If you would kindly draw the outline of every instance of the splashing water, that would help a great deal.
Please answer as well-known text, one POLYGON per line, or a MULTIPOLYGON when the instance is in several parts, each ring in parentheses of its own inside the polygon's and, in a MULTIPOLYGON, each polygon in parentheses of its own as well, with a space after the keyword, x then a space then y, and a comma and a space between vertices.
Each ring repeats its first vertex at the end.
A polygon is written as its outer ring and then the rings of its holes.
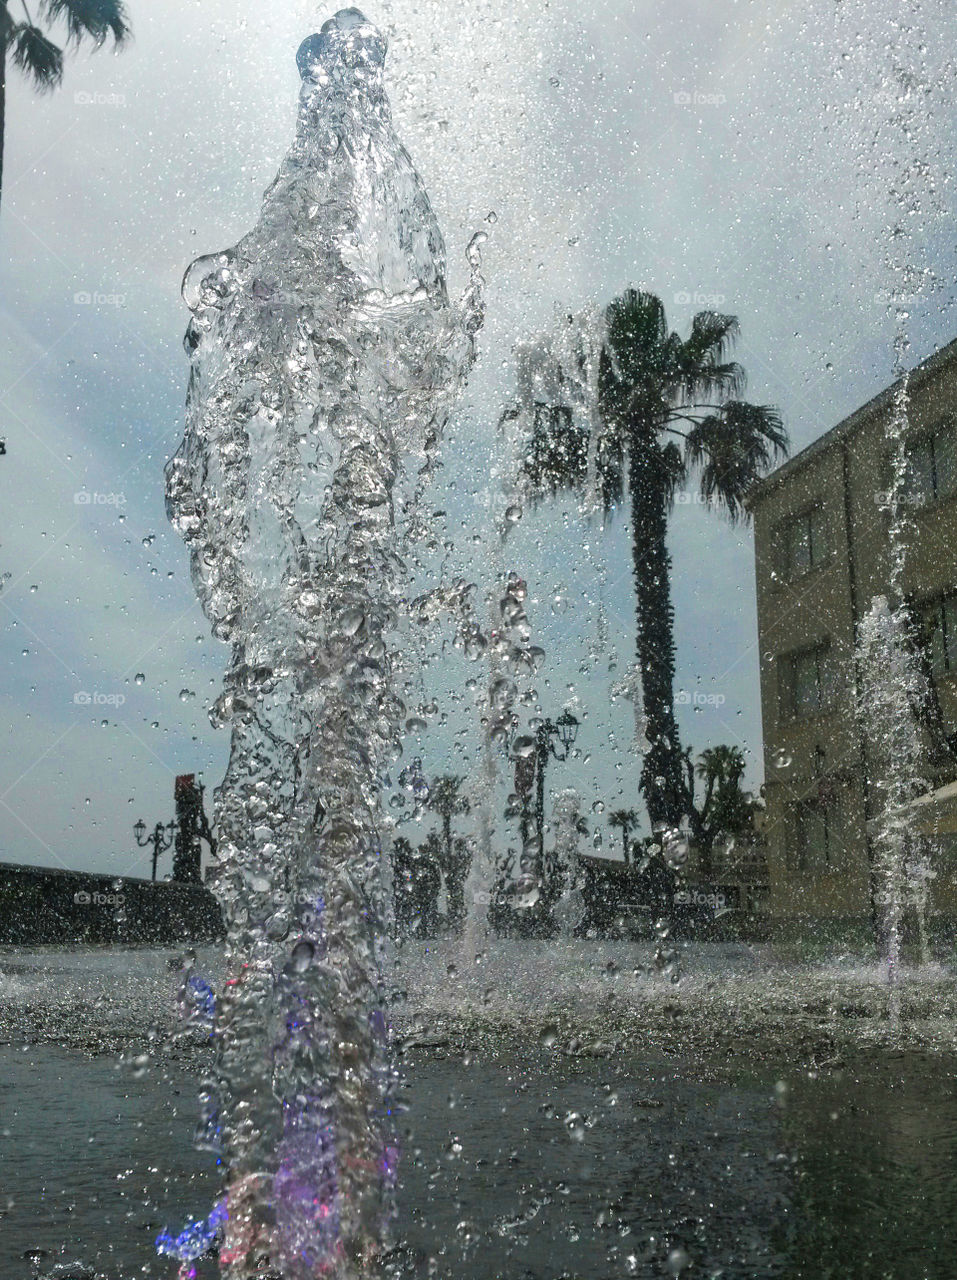
MULTIPOLYGON (((903 913, 906 907, 915 907, 919 921, 923 920, 929 874, 924 843, 918 835, 910 801, 928 789, 926 749, 921 737, 917 715, 920 708, 930 706, 932 694, 929 680, 916 661, 916 647, 905 609, 891 607, 885 597, 876 597, 862 622, 858 653, 861 675, 857 709, 872 749, 872 782, 879 798, 878 816, 873 835, 878 881, 877 903, 882 913, 885 955, 891 987, 896 987, 900 972, 903 913)), ((892 998, 891 1012, 895 1020, 898 1013, 896 992, 892 998)))
POLYGON ((562 870, 562 893, 556 905, 556 917, 559 928, 559 935, 565 942, 575 938, 586 914, 582 892, 583 881, 580 859, 580 837, 588 831, 581 813, 581 798, 576 790, 569 788, 556 795, 553 816, 554 836, 557 860, 562 870))
POLYGON ((410 459, 426 479, 456 392, 470 367, 482 314, 478 236, 469 247, 470 285, 460 306, 447 300, 443 241, 425 190, 392 125, 383 81, 386 41, 358 10, 348 8, 303 42, 296 57, 302 81, 296 138, 265 198, 259 223, 235 248, 199 260, 187 271, 182 292, 193 315, 185 339, 191 362, 185 441, 167 469, 168 513, 190 550, 193 581, 216 637, 233 644, 232 659, 215 715, 231 727, 230 761, 216 803, 220 858, 216 886, 227 920, 227 976, 216 1014, 222 1153, 227 1180, 220 1251, 221 1273, 235 1280, 265 1274, 299 1277, 359 1275, 383 1246, 395 1157, 388 1126, 390 1076, 380 978, 383 902, 380 868, 379 780, 396 747, 403 710, 393 686, 401 572, 395 514, 410 459))
POLYGON ((875 595, 857 631, 854 659, 856 713, 864 738, 868 779, 874 795, 871 835, 873 848, 872 895, 891 994, 890 1013, 896 1023, 905 912, 916 917, 922 962, 926 960, 925 914, 931 870, 928 839, 918 836, 912 802, 931 787, 934 744, 927 730, 933 723, 934 697, 931 680, 918 656, 921 650, 907 588, 908 555, 918 532, 914 517, 911 449, 914 431, 907 364, 912 310, 928 301, 940 286, 926 249, 934 242, 934 225, 943 213, 940 195, 946 181, 934 140, 937 94, 947 90, 927 75, 925 34, 917 5, 897 5, 885 7, 875 28, 881 36, 861 40, 853 14, 836 14, 839 43, 858 88, 855 102, 844 104, 843 115, 867 122, 854 163, 872 194, 854 216, 869 220, 882 252, 876 258, 878 295, 893 329, 894 394, 884 433, 892 483, 887 494, 887 595, 875 595))

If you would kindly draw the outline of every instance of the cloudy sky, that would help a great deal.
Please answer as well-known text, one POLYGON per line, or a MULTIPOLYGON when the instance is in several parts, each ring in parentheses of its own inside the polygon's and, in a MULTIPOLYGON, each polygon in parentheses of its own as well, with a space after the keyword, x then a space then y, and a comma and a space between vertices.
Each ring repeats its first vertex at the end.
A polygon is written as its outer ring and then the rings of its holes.
MULTIPOLYGON (((448 241, 452 290, 464 284, 464 247, 475 228, 487 229, 488 318, 478 366, 445 444, 451 561, 478 581, 487 570, 478 535, 506 470, 494 426, 510 392, 514 344, 549 326, 555 311, 605 302, 630 283, 657 291, 679 331, 705 306, 739 315, 750 399, 777 404, 800 448, 892 380, 894 320, 887 291, 907 283, 911 364, 954 337, 955 80, 948 59, 957 28, 949 3, 622 0, 534 3, 391 0, 365 9, 390 35, 389 85, 398 126, 423 175, 448 241)), ((62 90, 39 99, 11 72, 0 230, 0 482, 0 714, 7 745, 0 766, 0 859, 143 875, 147 857, 131 851, 133 821, 171 818, 173 774, 196 770, 214 785, 223 772, 226 740, 206 719, 228 655, 210 636, 188 581, 185 553, 164 519, 162 466, 181 438, 186 372, 179 280, 192 258, 234 243, 256 220, 260 199, 292 135, 298 81, 293 54, 333 8, 295 2, 267 8, 242 0, 129 0, 135 39, 125 51, 72 56, 62 90)), ((571 702, 585 719, 578 757, 553 778, 607 804, 638 804, 628 705, 608 695, 632 658, 633 632, 626 524, 587 531, 570 505, 526 514, 508 554, 530 586, 530 616, 549 657, 538 691, 547 714, 571 702), (608 646, 594 652, 599 602, 609 616, 608 646)), ((753 785, 762 779, 751 534, 691 502, 678 506, 672 523, 682 728, 689 743, 737 741, 748 751, 753 785)), ((439 740, 415 748, 441 768, 439 740)))

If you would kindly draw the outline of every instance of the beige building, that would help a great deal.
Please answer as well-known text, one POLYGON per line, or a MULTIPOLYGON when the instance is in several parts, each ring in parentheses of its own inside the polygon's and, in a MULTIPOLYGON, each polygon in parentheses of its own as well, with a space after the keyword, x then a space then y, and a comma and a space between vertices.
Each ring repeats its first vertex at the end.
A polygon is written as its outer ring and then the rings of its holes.
MULTIPOLYGON (((872 935, 876 914, 868 822, 874 818, 873 758, 854 712, 855 680, 853 657, 859 625, 875 595, 888 595, 890 562, 888 493, 891 483, 893 446, 889 430, 899 385, 894 384, 775 471, 753 491, 748 504, 754 519, 767 813, 765 825, 769 862, 771 911, 777 936, 801 938, 813 933, 849 939, 872 935)), ((957 830, 955 789, 957 759, 951 750, 957 728, 957 340, 916 368, 908 377, 907 436, 909 474, 904 500, 912 521, 902 588, 920 619, 941 715, 928 734, 928 771, 938 794, 920 809, 926 830, 957 830)), ((952 838, 935 839, 931 913, 939 926, 957 915, 957 862, 953 861, 952 838)))

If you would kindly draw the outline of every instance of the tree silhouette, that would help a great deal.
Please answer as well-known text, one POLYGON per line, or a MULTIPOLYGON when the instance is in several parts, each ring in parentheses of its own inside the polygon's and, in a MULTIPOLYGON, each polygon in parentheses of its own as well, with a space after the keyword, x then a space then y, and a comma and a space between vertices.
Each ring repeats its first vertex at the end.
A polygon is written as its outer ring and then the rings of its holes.
POLYGON ((688 789, 693 801, 690 818, 693 839, 699 853, 701 872, 707 879, 713 875, 713 854, 715 843, 720 837, 740 835, 751 829, 756 803, 750 793, 743 790, 741 783, 745 768, 745 757, 737 746, 722 744, 702 750, 695 765, 689 748, 684 755, 688 789), (704 790, 700 801, 695 801, 695 775, 703 784, 704 790))
MULTIPOLYGON (((24 18, 18 21, 10 12, 10 0, 0 0, 0 199, 2 190, 6 95, 6 73, 8 60, 28 77, 38 91, 51 91, 61 85, 64 69, 64 48, 54 43, 40 26, 36 25, 24 0, 20 0, 24 18)), ((64 20, 67 31, 66 47, 72 43, 76 48, 86 39, 98 48, 111 36, 115 47, 122 45, 131 34, 122 0, 40 0, 40 12, 49 24, 64 20)))
POLYGON ((622 831, 624 858, 626 865, 630 863, 628 837, 630 833, 637 825, 638 817, 634 809, 619 809, 612 812, 609 819, 609 825, 613 827, 620 827, 622 831))
POLYGON ((428 806, 440 817, 442 825, 442 848, 440 860, 446 883, 450 923, 457 928, 465 918, 464 887, 470 861, 467 841, 460 839, 453 839, 452 818, 469 814, 470 808, 468 800, 460 794, 460 788, 464 779, 458 775, 444 775, 434 780, 430 788, 428 806))
POLYGON ((663 303, 654 295, 629 289, 606 308, 598 365, 596 440, 591 438, 592 428, 575 424, 568 404, 535 405, 534 424, 523 465, 533 498, 585 487, 593 457, 606 513, 630 498, 633 572, 636 600, 636 644, 649 746, 643 760, 641 787, 653 830, 677 826, 691 807, 674 709, 675 648, 670 579, 672 564, 667 545, 668 517, 678 490, 696 473, 702 499, 725 510, 732 521, 748 518, 744 500, 749 489, 787 451, 787 435, 776 410, 740 400, 746 379, 743 367, 727 358, 738 333, 737 317, 705 311, 694 316, 688 338, 668 330, 663 303))

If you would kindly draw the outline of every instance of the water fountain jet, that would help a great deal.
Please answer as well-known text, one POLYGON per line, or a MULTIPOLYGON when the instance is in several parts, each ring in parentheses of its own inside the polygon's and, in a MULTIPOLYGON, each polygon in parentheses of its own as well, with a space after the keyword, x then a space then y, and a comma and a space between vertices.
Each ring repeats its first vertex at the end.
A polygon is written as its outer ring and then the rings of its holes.
POLYGON ((182 293, 193 314, 185 340, 191 363, 185 441, 167 469, 169 517, 189 546, 193 581, 215 635, 234 646, 216 716, 231 727, 230 765, 215 800, 220 859, 215 885, 227 921, 226 978, 216 1021, 222 1150, 227 1179, 220 1267, 231 1280, 272 1273, 291 1279, 360 1276, 384 1245, 395 1159, 388 1123, 390 1075, 380 973, 384 905, 380 869, 380 778, 397 745, 403 709, 395 691, 395 633, 401 610, 396 511, 411 465, 427 476, 453 401, 471 365, 482 312, 478 236, 469 247, 470 285, 459 306, 447 299, 444 244, 426 192, 394 129, 382 80, 387 41, 358 10, 347 8, 302 43, 297 56, 302 83, 296 138, 265 198, 259 224, 232 249, 199 260, 187 271, 182 293))

